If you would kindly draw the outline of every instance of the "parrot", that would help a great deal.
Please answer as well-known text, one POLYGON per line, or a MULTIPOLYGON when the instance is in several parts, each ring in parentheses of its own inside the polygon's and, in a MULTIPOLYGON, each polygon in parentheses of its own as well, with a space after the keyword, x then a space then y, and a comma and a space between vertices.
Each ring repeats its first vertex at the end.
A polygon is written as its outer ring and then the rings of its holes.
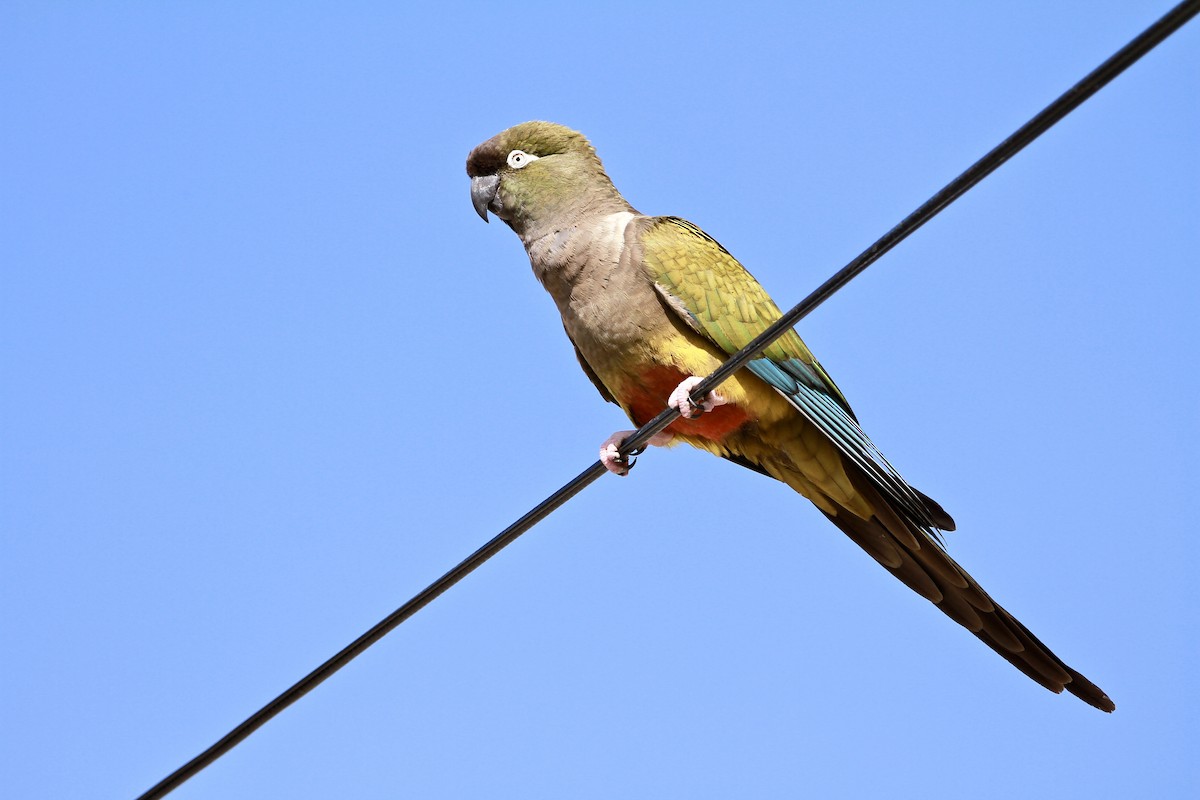
MULTIPOLYGON (((868 555, 1034 681, 1056 694, 1065 690, 1100 710, 1112 713, 1116 705, 1099 687, 1071 668, 998 603, 948 554, 940 532, 955 530, 955 521, 939 504, 906 482, 865 434, 844 395, 792 328, 698 403, 689 396, 700 381, 782 315, 762 286, 728 251, 696 225, 679 217, 642 215, 618 192, 590 141, 582 133, 556 123, 531 121, 509 128, 473 148, 466 163, 473 206, 486 223, 491 212, 515 232, 523 244, 535 275, 554 300, 581 367, 605 401, 616 403, 635 425, 642 426, 669 405, 681 416, 649 442, 655 446, 688 444, 784 483, 804 497, 868 555)), ((620 444, 634 431, 618 431, 601 443, 600 460, 613 474, 626 475, 634 460, 619 453, 620 444)))

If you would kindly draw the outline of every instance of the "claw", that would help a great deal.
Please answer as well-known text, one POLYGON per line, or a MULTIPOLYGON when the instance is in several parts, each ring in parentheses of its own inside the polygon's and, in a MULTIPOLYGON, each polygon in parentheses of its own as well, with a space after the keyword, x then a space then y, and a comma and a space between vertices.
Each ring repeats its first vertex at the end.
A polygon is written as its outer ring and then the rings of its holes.
MULTIPOLYGON (((637 461, 636 457, 640 455, 645 451, 645 447, 635 449, 626 456, 621 456, 618 449, 622 443, 637 431, 631 430, 624 430, 612 434, 600 447, 599 459, 608 471, 621 476, 627 475, 637 461)), ((666 445, 671 439, 671 435, 664 432, 651 437, 649 444, 656 446, 666 445)))
POLYGON ((631 452, 630 457, 621 456, 619 452, 619 445, 630 432, 626 431, 619 434, 615 434, 600 447, 599 459, 608 471, 621 476, 625 476, 636 462, 636 459, 631 452), (618 441, 613 441, 613 437, 621 436, 618 441))
POLYGON ((690 396, 693 389, 702 382, 703 378, 696 376, 691 376, 680 383, 678 387, 673 391, 668 399, 668 405, 678 410, 685 419, 695 419, 705 412, 710 411, 729 402, 726 398, 715 391, 710 392, 699 404, 693 401, 690 396))

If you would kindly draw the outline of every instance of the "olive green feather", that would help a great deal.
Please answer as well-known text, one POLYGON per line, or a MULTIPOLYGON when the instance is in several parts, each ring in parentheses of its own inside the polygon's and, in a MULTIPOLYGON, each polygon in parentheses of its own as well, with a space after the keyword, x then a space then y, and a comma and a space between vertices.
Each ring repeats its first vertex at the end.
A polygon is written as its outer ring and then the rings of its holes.
MULTIPOLYGON (((689 325, 730 355, 738 351, 783 315, 761 285, 729 252, 695 225, 675 217, 650 218, 640 234, 644 266, 666 304, 689 325)), ((873 484, 896 504, 901 514, 932 541, 942 543, 937 529, 953 529, 953 521, 938 506, 908 484, 861 429, 846 399, 795 331, 791 329, 748 364, 746 368, 781 393, 866 474, 873 484)))

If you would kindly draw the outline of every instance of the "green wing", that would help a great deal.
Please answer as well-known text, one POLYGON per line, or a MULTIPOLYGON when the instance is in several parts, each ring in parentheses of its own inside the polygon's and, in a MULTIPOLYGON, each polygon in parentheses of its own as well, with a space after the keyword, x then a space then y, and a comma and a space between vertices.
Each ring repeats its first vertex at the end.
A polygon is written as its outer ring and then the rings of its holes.
MULTIPOLYGON (((690 222, 674 217, 653 218, 641 237, 645 263, 660 293, 676 313, 680 314, 691 327, 732 356, 781 316, 780 310, 762 287, 738 261, 716 241, 690 222)), ((791 378, 760 376, 785 393, 792 391, 792 382, 798 380, 832 399, 853 419, 853 413, 846 399, 794 330, 789 330, 764 351, 760 360, 779 366, 791 378)))
MULTIPOLYGON (((732 356, 782 315, 764 289, 732 255, 695 225, 676 217, 649 218, 639 237, 645 266, 665 304, 692 328, 732 356)), ((827 436, 917 527, 952 529, 953 523, 941 508, 907 484, 861 429, 845 397, 793 329, 786 332, 745 368, 773 387, 827 436)))

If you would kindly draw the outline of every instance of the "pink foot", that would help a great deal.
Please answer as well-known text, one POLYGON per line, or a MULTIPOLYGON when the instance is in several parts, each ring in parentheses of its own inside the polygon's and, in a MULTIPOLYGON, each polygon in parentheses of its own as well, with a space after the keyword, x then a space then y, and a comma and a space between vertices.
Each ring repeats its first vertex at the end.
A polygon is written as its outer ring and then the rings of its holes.
POLYGON ((670 407, 677 409, 684 418, 693 419, 710 410, 725 404, 729 401, 716 391, 710 392, 704 400, 698 404, 691 402, 690 395, 693 389, 704 379, 695 375, 682 381, 669 397, 667 402, 670 407))
MULTIPOLYGON (((630 457, 621 457, 618 450, 619 446, 637 431, 631 430, 624 430, 613 433, 601 446, 599 456, 601 462, 609 471, 621 476, 627 475, 636 460, 633 453, 630 457)), ((672 435, 665 432, 661 432, 651 437, 649 444, 655 446, 663 446, 671 441, 672 435)))

